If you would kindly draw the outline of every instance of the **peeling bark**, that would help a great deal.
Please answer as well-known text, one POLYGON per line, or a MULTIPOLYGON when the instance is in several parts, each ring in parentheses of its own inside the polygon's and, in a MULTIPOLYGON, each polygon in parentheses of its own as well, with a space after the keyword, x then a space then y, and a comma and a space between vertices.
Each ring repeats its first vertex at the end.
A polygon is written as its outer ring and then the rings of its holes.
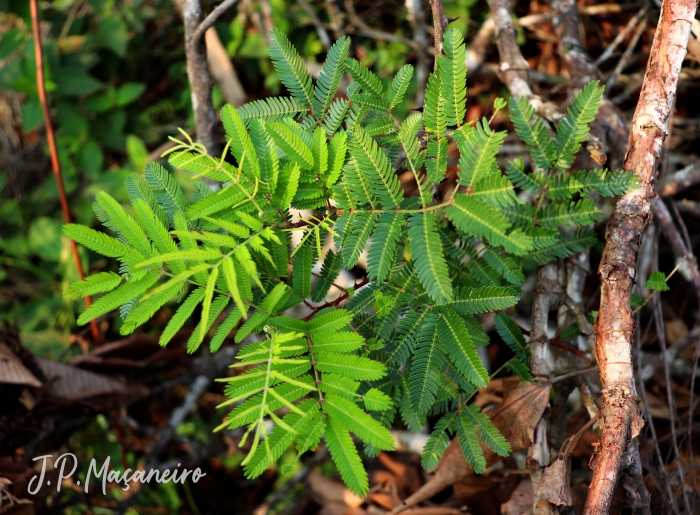
POLYGON ((601 306, 595 326, 596 344, 595 354, 599 364, 603 390, 599 419, 602 435, 594 465, 594 473, 584 515, 607 515, 622 470, 630 466, 629 457, 636 446, 636 438, 643 424, 634 379, 631 351, 635 328, 630 306, 630 298, 635 276, 637 256, 645 226, 650 220, 650 200, 654 195, 654 183, 657 177, 663 140, 667 132, 667 124, 696 8, 695 0, 665 0, 654 38, 643 86, 633 120, 623 169, 633 172, 640 178, 641 188, 624 195, 616 202, 608 224, 605 250, 599 268, 601 287, 601 306))

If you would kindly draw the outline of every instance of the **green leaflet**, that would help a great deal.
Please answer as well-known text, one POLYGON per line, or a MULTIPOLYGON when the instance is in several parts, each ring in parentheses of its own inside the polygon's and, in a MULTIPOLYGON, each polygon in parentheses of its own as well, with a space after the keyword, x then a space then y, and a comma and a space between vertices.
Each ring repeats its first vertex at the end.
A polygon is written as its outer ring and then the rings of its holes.
POLYGON ((353 268, 357 262, 366 245, 367 241, 375 226, 376 220, 376 216, 365 212, 360 212, 355 215, 350 215, 344 233, 348 235, 344 240, 342 247, 342 252, 344 267, 349 270, 353 268))
POLYGON ((489 376, 480 359, 466 327, 461 318, 451 309, 444 309, 438 320, 438 337, 446 353, 455 367, 465 379, 478 387, 483 387, 487 385, 489 376))
POLYGON ((63 232, 67 237, 84 246, 107 257, 112 257, 128 264, 134 264, 142 261, 144 257, 138 251, 115 238, 78 224, 66 224, 63 228, 63 232))
POLYGON ((320 276, 312 292, 312 302, 321 302, 325 298, 334 282, 337 278, 340 272, 342 265, 342 259, 339 253, 333 253, 332 251, 328 251, 322 265, 320 276))
POLYGON ((350 41, 348 37, 341 37, 330 49, 316 84, 315 93, 313 101, 313 110, 316 117, 320 118, 328 107, 332 101, 344 72, 350 41))
POLYGON ((328 394, 323 407, 330 417, 332 422, 339 422, 346 428, 355 434, 364 441, 370 443, 374 446, 384 450, 391 450, 395 449, 395 442, 388 429, 380 424, 360 408, 353 402, 343 397, 332 394, 328 394))
POLYGON ((565 170, 570 167, 581 144, 585 139, 589 131, 589 124, 595 119, 595 115, 601 102, 605 87, 599 85, 599 81, 593 81, 584 87, 568 109, 566 115, 559 121, 554 141, 554 146, 557 152, 555 166, 561 170, 565 170))
POLYGON ((519 229, 514 229, 509 232, 511 225, 501 214, 498 210, 472 197, 460 194, 454 197, 454 204, 448 208, 448 215, 458 228, 477 238, 486 237, 491 244, 502 246, 509 252, 519 256, 527 254, 533 247, 531 238, 519 229))
POLYGON ((122 277, 112 272, 100 272, 87 277, 82 281, 76 282, 70 285, 69 289, 66 291, 66 295, 77 297, 92 295, 99 293, 104 293, 112 290, 118 286, 122 281, 122 277))
POLYGON ((514 305, 520 300, 520 293, 517 289, 510 287, 486 287, 474 288, 464 287, 454 300, 445 304, 447 306, 460 314, 473 314, 505 309, 514 305))
POLYGON ((204 297, 205 292, 205 288, 197 288, 196 290, 192 291, 173 316, 168 323, 159 340, 159 345, 164 346, 174 337, 194 311, 197 305, 201 302, 204 297))
POLYGON ((413 66, 409 65, 404 65, 397 73, 392 82, 386 94, 386 99, 391 109, 401 103, 412 78, 413 74, 413 66))
POLYGON ((503 340, 516 355, 523 360, 527 360, 527 350, 526 352, 527 343, 518 325, 513 321, 511 317, 502 312, 497 314, 494 320, 496 329, 499 335, 503 340))
POLYGON ((305 106, 311 106, 313 101, 313 87, 311 79, 301 58, 284 34, 279 29, 274 29, 270 34, 271 39, 270 56, 281 81, 287 88, 295 99, 305 106))
POLYGON ((294 256, 292 270, 292 281, 293 289, 300 297, 305 298, 309 297, 311 293, 311 272, 314 262, 314 252, 311 245, 308 243, 302 245, 301 250, 298 250, 294 256))
POLYGON ((254 120, 277 121, 287 117, 292 117, 304 111, 303 105, 292 97, 273 97, 265 99, 257 100, 245 104, 241 107, 237 109, 238 114, 247 126, 254 120))
POLYGON ((412 259, 414 263, 421 283, 435 302, 442 303, 452 299, 452 289, 447 270, 447 266, 445 258, 437 231, 437 224, 435 215, 431 213, 418 213, 410 216, 408 234, 412 249, 412 259))
POLYGON ((438 61, 437 73, 440 78, 441 93, 445 100, 444 108, 447 125, 452 126, 461 126, 466 112, 466 58, 464 42, 460 31, 450 27, 444 34, 443 48, 446 55, 441 55, 438 61))
POLYGON ((81 314, 77 321, 78 325, 85 325, 90 321, 111 311, 146 292, 159 278, 159 273, 152 272, 140 279, 125 283, 101 297, 96 301, 81 314))
POLYGON ((478 474, 482 473, 485 469, 487 464, 477 437, 476 430, 471 417, 461 412, 455 419, 455 426, 458 442, 465 458, 470 467, 478 474))
POLYGON ((547 170, 556 163, 556 152, 551 135, 545 126, 541 118, 536 115, 534 109, 528 100, 522 97, 512 97, 509 102, 509 108, 511 112, 511 119, 520 138, 528 147, 534 164, 541 170, 547 170))
POLYGON ((379 216, 376 229, 373 234, 371 243, 368 254, 368 275, 371 280, 382 282, 388 277, 396 252, 396 248, 401 236, 404 219, 402 213, 385 213, 379 216))
POLYGON ((379 379, 386 375, 386 368, 382 364, 367 358, 350 355, 324 352, 316 354, 316 366, 320 371, 334 374, 343 375, 352 379, 369 381, 379 379))
POLYGON ((437 341, 437 319, 436 315, 430 315, 426 320, 417 337, 415 354, 412 365, 409 383, 409 390, 410 402, 419 414, 425 414, 431 409, 437 393, 441 375, 445 363, 445 359, 442 348, 437 341))
POLYGON ((369 489, 368 478, 356 448, 348 431, 339 421, 329 418, 327 423, 325 437, 329 452, 340 473, 343 480, 350 490, 359 496, 364 497, 369 489))
POLYGON ((404 197, 397 175, 391 166, 385 154, 381 152, 377 144, 360 126, 356 125, 350 134, 349 141, 349 151, 356 161, 363 175, 367 176, 371 186, 384 207, 398 207, 404 197))
POLYGON ((380 97, 384 94, 384 87, 379 78, 370 71, 363 65, 354 59, 347 59, 347 70, 351 77, 368 92, 380 97))
POLYGON ((436 423, 434 428, 428 441, 424 447, 421 463, 424 469, 430 470, 436 467, 442 454, 449 444, 450 440, 449 431, 454 425, 455 416, 451 413, 447 413, 436 423))
POLYGON ((278 146, 284 151, 288 158, 296 164, 303 170, 312 170, 314 165, 313 156, 310 148, 298 135, 282 122, 268 122, 265 127, 271 137, 278 146))
POLYGON ((597 202, 593 199, 584 199, 577 202, 554 204, 542 207, 537 213, 537 218, 544 228, 555 229, 562 225, 569 226, 573 226, 590 225, 603 218, 603 214, 597 209, 597 202))
POLYGON ((458 184, 468 187, 473 187, 479 181, 491 174, 498 169, 496 165, 496 156, 507 135, 507 131, 493 132, 489 126, 488 119, 484 118, 473 127, 467 125, 455 132, 454 137, 457 142, 460 153, 458 184))

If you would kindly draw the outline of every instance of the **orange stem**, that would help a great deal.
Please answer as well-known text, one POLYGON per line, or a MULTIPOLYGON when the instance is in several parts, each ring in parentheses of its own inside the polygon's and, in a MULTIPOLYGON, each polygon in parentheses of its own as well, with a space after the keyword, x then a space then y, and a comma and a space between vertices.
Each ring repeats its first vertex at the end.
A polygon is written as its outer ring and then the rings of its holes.
MULTIPOLYGON (((34 38, 34 44, 36 67, 37 88, 44 119, 53 172, 57 183, 59 198, 64 217, 66 223, 71 223, 71 217, 60 166, 54 132, 46 95, 43 66, 43 53, 41 40, 38 5, 37 0, 30 0, 30 10, 32 22, 32 30, 34 38)), ((83 268, 77 246, 73 240, 69 240, 72 253, 80 280, 84 279, 83 268)), ((94 339, 97 344, 101 343, 101 336, 96 322, 92 319, 91 326, 94 339)), ((86 296, 85 300, 86 308, 92 304, 90 296, 86 296)))

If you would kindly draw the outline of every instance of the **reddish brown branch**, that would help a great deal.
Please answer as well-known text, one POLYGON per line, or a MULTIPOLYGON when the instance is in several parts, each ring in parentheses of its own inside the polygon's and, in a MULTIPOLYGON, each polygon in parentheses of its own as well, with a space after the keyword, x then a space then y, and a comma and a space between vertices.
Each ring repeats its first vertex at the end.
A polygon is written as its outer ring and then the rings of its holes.
MULTIPOLYGON (((43 54, 38 6, 37 0, 30 0, 30 9, 34 42, 37 89, 44 119, 53 172, 56 180, 60 203, 65 222, 71 224, 71 216, 60 165, 53 126, 46 94, 43 64, 43 54)), ((73 240, 69 240, 72 255, 76 266, 79 279, 84 280, 84 272, 77 245, 73 240)), ((97 323, 92 319, 91 328, 95 342, 99 344, 101 339, 97 323)), ((86 296, 85 302, 87 308, 92 304, 91 296, 86 296)))
POLYGON ((636 444, 635 440, 643 424, 637 396, 631 359, 631 347, 635 329, 630 306, 630 298, 635 276, 636 262, 644 228, 650 217, 650 200, 654 195, 653 185, 657 176, 662 146, 690 31, 696 8, 695 0, 665 0, 653 42, 644 82, 630 132, 628 149, 623 168, 636 174, 640 178, 641 188, 624 195, 616 202, 608 224, 607 239, 599 270, 601 285, 601 305, 595 327, 596 341, 596 357, 599 364, 603 390, 601 402, 600 423, 602 434, 584 515, 602 515, 608 513, 621 470, 626 465, 623 459, 636 444))
POLYGON ((437 70, 438 60, 442 52, 445 28, 448 23, 448 21, 443 12, 443 8, 440 0, 430 0, 430 3, 433 17, 434 31, 434 69, 437 70))

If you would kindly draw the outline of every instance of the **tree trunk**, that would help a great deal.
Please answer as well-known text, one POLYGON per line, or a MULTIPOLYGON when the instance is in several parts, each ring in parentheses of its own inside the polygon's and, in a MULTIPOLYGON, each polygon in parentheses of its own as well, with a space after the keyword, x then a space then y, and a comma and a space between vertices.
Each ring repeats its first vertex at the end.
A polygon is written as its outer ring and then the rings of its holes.
POLYGON ((623 169, 635 173, 640 179, 640 188, 622 196, 615 205, 608 224, 606 245, 599 269, 601 285, 601 305, 595 326, 596 352, 603 388, 599 422, 602 432, 594 467, 594 473, 583 515, 600 515, 607 514, 622 471, 631 465, 629 458, 637 444, 636 439, 644 423, 639 407, 632 364, 631 349, 635 329, 630 306, 630 296, 635 277, 637 255, 644 229, 650 218, 650 201, 655 195, 653 186, 657 176, 662 144, 667 131, 667 124, 696 8, 696 0, 665 0, 653 42, 643 86, 633 120, 623 169))

